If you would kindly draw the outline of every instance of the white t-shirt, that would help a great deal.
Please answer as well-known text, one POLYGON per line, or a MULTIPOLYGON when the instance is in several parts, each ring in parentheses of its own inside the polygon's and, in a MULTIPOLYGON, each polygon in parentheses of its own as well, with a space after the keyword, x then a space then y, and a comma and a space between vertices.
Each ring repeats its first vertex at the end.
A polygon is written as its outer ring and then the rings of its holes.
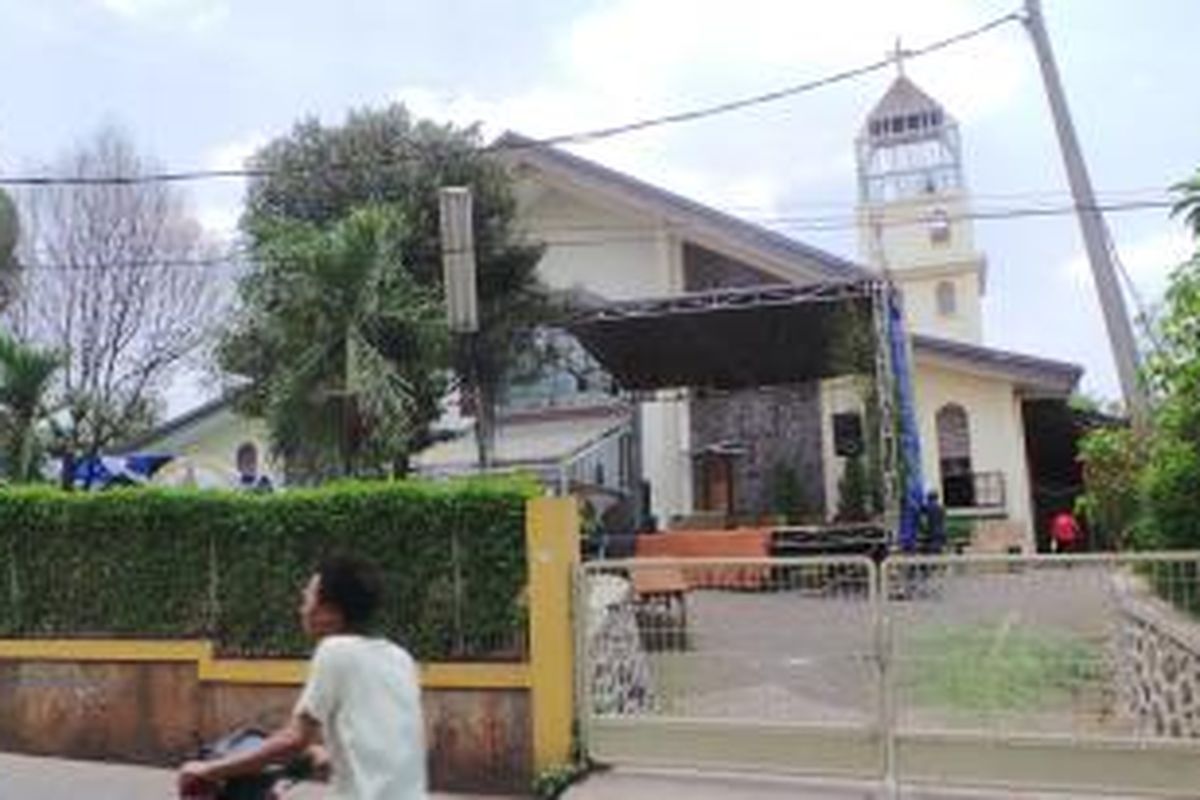
POLYGON ((427 792, 424 734, 417 669, 409 653, 388 640, 353 635, 338 635, 322 638, 311 660, 309 676, 295 710, 319 722, 331 762, 331 797, 335 800, 426 800, 427 792))

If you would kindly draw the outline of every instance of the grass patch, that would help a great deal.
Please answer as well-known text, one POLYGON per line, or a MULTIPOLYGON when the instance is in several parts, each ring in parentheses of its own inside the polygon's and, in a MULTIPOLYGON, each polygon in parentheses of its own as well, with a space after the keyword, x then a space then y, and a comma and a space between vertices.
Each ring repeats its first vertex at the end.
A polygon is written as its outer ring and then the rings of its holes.
POLYGON ((993 625, 930 626, 917 630, 906 643, 900 684, 909 688, 916 705, 956 710, 1026 712, 1071 707, 1076 696, 1103 677, 1099 648, 1068 632, 1027 626, 1008 621, 993 625))

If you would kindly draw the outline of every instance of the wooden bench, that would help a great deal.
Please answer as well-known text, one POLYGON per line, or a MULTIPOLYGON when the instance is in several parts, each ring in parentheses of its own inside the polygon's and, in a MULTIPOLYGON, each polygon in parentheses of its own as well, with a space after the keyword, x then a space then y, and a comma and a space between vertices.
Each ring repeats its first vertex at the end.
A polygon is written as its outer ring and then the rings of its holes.
MULTIPOLYGON (((691 559, 720 561, 724 559, 748 558, 765 559, 770 555, 771 529, 737 529, 714 531, 676 531, 638 536, 636 544, 636 557, 641 558, 668 558, 683 561, 691 559)), ((771 571, 768 565, 710 565, 678 566, 687 589, 709 588, 716 589, 762 589, 769 583, 771 571)))

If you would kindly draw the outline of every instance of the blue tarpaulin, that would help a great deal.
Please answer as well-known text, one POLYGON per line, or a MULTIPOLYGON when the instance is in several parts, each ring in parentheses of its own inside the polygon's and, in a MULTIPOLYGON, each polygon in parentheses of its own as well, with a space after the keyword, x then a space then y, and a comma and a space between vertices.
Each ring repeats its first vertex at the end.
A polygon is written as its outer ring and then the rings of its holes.
POLYGON ((916 420, 914 395, 902 311, 896 294, 888 293, 888 305, 891 357, 896 389, 896 410, 898 415, 900 472, 902 479, 898 541, 901 551, 908 553, 915 552, 917 548, 919 522, 924 496, 919 437, 916 420))
POLYGON ((102 489, 114 485, 142 484, 147 482, 157 470, 173 459, 172 455, 148 454, 134 454, 126 456, 98 456, 82 458, 75 463, 72 478, 75 486, 85 489, 102 489))

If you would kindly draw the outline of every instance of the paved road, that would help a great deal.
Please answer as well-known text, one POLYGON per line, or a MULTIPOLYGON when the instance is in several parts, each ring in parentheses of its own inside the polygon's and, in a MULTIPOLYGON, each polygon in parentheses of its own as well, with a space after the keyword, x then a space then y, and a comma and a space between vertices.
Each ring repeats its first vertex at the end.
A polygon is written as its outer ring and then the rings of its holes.
MULTIPOLYGON (((176 797, 173 771, 137 766, 31 757, 0 753, 0 800, 147 800, 172 800, 176 797)), ((288 800, 315 800, 323 796, 322 787, 312 786, 289 793, 288 800)), ((468 800, 466 795, 434 794, 430 800, 468 800)))

